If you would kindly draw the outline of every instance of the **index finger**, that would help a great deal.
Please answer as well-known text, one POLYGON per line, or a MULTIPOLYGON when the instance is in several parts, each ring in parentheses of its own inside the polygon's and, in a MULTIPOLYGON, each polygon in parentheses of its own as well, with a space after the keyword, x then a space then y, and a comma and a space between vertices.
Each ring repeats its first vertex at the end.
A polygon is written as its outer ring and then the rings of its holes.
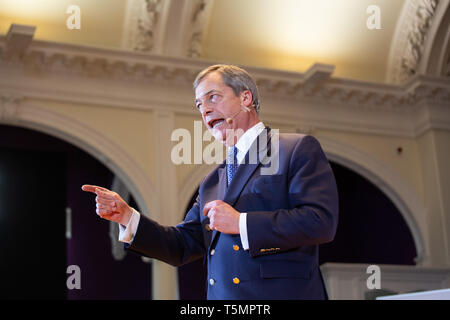
POLYGON ((211 208, 214 206, 216 206, 219 202, 221 200, 215 200, 211 201, 205 204, 204 208, 203 209, 203 215, 206 216, 211 208))
POLYGON ((115 197, 116 193, 111 191, 107 189, 101 188, 103 189, 96 188, 95 193, 101 198, 106 199, 113 200, 117 197, 115 197))
POLYGON ((103 191, 107 191, 108 190, 104 188, 99 186, 91 185, 83 185, 82 188, 83 191, 89 192, 96 193, 96 189, 99 189, 103 191))

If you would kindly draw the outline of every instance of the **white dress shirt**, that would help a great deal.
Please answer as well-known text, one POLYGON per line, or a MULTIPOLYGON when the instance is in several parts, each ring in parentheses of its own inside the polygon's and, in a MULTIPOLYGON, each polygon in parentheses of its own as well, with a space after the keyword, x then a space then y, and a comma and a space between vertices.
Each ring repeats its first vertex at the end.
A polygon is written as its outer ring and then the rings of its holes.
MULTIPOLYGON (((241 164, 244 159, 246 154, 255 140, 264 129, 265 127, 263 123, 259 122, 251 128, 246 131, 240 138, 235 145, 237 149, 237 154, 236 156, 238 164, 241 164)), ((133 213, 126 227, 120 224, 119 225, 119 241, 128 243, 132 242, 136 233, 140 218, 140 213, 133 208, 133 213)), ((240 213, 239 222, 239 229, 241 241, 244 251, 249 249, 248 237, 247 232, 247 224, 246 213, 240 213)))

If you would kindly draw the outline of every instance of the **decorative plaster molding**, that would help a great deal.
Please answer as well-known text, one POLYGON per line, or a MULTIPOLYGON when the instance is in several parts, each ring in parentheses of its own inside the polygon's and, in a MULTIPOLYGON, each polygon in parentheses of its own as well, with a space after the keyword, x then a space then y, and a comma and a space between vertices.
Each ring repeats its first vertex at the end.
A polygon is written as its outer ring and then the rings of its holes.
MULTIPOLYGON (((450 86, 447 81, 435 77, 430 83, 421 84, 428 79, 424 77, 414 77, 404 85, 395 85, 368 83, 353 80, 330 78, 334 66, 315 64, 305 74, 249 68, 264 95, 296 100, 330 103, 345 107, 364 108, 380 110, 409 112, 425 98, 444 103, 450 101, 450 86)), ((195 61, 185 58, 177 58, 146 55, 130 52, 119 52, 111 50, 94 48, 82 48, 70 45, 51 44, 38 41, 34 41, 27 52, 23 54, 18 64, 22 67, 41 72, 54 73, 62 73, 81 77, 117 79, 139 83, 145 82, 164 83, 180 86, 191 86, 193 80, 198 72, 210 64, 205 61, 195 61)), ((7 61, 0 59, 0 66, 7 61)))
POLYGON ((439 0, 423 0, 418 6, 415 13, 415 19, 412 21, 408 35, 408 39, 405 53, 401 61, 401 68, 398 80, 403 81, 416 74, 424 49, 425 41, 433 19, 439 0))
POLYGON ((125 22, 124 39, 123 43, 125 47, 136 51, 147 52, 152 52, 154 49, 156 41, 158 25, 161 19, 161 14, 163 7, 163 0, 128 0, 127 15, 126 13, 125 22))
MULTIPOLYGON (((158 99, 148 94, 148 88, 163 86, 178 91, 191 92, 193 79, 199 71, 211 64, 211 62, 194 59, 147 54, 137 52, 85 47, 34 40, 25 52, 13 61, 0 56, 0 72, 16 76, 10 79, 1 81, 3 89, 12 88, 19 92, 27 92, 27 97, 33 92, 33 96, 67 100, 80 102, 93 103, 124 108, 153 109, 162 103, 165 107, 178 112, 189 113, 188 102, 181 104, 158 99), (113 90, 113 92, 98 92, 98 85, 121 88, 126 84, 141 92, 131 97, 122 90, 113 90), (92 82, 93 86, 87 89, 81 95, 77 90, 76 82, 92 82), (37 76, 47 79, 55 79, 53 84, 22 81, 37 76), (61 81, 70 81, 70 85, 63 85, 61 81)), ((371 83, 331 77, 334 67, 329 65, 315 64, 305 73, 288 72, 248 67, 248 71, 253 75, 259 87, 263 101, 270 101, 274 104, 283 104, 283 109, 272 110, 268 108, 263 112, 279 118, 283 114, 292 121, 302 119, 312 123, 316 127, 335 128, 374 133, 414 137, 418 127, 427 127, 422 123, 414 123, 416 114, 420 114, 422 109, 438 106, 445 112, 450 109, 450 82, 444 77, 438 77, 415 75, 403 85, 391 84, 371 83)), ((6 42, 4 37, 0 37, 0 52, 5 48, 6 42)), ((445 127, 446 117, 440 125, 445 127)))
POLYGON ((0 92, 0 121, 7 121, 11 123, 14 123, 18 121, 20 112, 20 105, 24 98, 22 95, 14 93, 0 92))
POLYGON ((22 25, 16 24, 12 24, 10 27, 6 36, 6 42, 4 48, 4 58, 10 59, 13 58, 19 58, 24 53, 31 43, 36 29, 36 27, 32 26, 22 25))
POLYGON ((202 56, 202 43, 205 31, 206 31, 213 4, 213 0, 186 0, 182 1, 142 0, 128 0, 127 9, 125 16, 124 31, 122 43, 123 48, 130 49, 136 51, 163 54, 161 53, 169 54, 173 56, 184 56, 194 58, 198 58, 202 56))
POLYGON ((403 83, 419 72, 419 68, 422 57, 424 53, 429 31, 433 23, 440 23, 433 18, 435 18, 439 3, 447 0, 408 0, 405 4, 399 20, 397 24, 396 31, 392 41, 387 76, 388 82, 395 83, 403 83))
POLYGON ((187 28, 185 39, 188 40, 186 52, 186 56, 193 58, 197 58, 201 57, 203 52, 202 47, 202 43, 205 32, 211 12, 213 1, 211 0, 193 0, 192 11, 187 28))

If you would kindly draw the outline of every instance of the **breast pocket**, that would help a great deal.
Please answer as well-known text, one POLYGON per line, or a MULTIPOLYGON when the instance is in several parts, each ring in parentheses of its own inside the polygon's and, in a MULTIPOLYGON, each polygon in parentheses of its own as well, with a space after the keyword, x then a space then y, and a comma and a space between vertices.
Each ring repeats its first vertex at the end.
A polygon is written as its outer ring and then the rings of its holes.
POLYGON ((287 197, 288 193, 287 188, 285 185, 285 180, 283 175, 267 175, 263 176, 260 176, 250 179, 246 187, 243 191, 240 197, 240 203, 244 203, 246 205, 241 210, 252 211, 269 211, 283 208, 287 202, 287 197))
POLYGON ((259 176, 259 177, 252 180, 251 181, 250 187, 250 191, 254 193, 261 193, 267 191, 274 190, 273 188, 280 188, 283 182, 283 176, 281 175, 262 175, 264 176, 259 176))

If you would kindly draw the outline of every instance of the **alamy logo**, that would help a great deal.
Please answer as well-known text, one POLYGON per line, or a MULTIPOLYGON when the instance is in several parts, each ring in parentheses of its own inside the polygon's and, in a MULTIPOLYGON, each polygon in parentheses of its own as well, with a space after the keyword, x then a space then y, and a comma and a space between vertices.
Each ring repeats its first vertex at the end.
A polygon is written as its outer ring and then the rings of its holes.
POLYGON ((81 28, 81 10, 79 6, 75 5, 71 5, 67 7, 66 12, 68 14, 72 14, 67 18, 66 23, 66 25, 69 30, 73 30, 75 29, 80 30, 81 28))
MULTIPOLYGON (((211 142, 213 135, 217 140, 222 141, 217 132, 206 131, 203 133, 202 121, 194 121, 194 138, 187 129, 179 128, 173 131, 171 137, 171 141, 179 142, 171 149, 171 160, 175 165, 186 164, 221 164, 225 158, 223 145, 215 140, 211 142), (203 142, 210 142, 206 147, 202 148, 203 142)), ((261 163, 261 175, 271 175, 276 174, 279 168, 279 129, 271 129, 269 135, 267 130, 263 130, 257 139, 257 143, 253 143, 248 152, 248 156, 239 164, 256 164, 261 163)), ((226 129, 226 141, 233 141, 244 133, 242 129, 226 129)))
POLYGON ((367 288, 371 290, 374 289, 381 289, 381 271, 379 266, 377 265, 369 265, 367 268, 366 272, 367 274, 371 274, 368 278, 366 284, 367 284, 367 288))
POLYGON ((369 5, 366 10, 366 13, 371 15, 367 18, 366 24, 367 28, 370 30, 378 29, 377 30, 381 29, 381 10, 379 6, 375 5, 369 5))
POLYGON ((67 278, 66 285, 69 290, 77 289, 81 289, 81 270, 79 266, 77 265, 71 265, 67 267, 66 273, 71 275, 67 278))

